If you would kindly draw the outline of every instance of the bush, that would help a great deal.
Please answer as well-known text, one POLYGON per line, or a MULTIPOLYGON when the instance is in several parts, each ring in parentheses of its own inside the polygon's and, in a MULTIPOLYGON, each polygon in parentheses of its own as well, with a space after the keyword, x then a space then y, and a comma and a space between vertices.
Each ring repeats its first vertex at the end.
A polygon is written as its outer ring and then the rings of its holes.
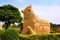
POLYGON ((0 38, 1 36, 3 32, 4 31, 0 30, 0 38))
POLYGON ((19 32, 17 30, 13 29, 7 29, 3 34, 2 32, 1 40, 19 40, 19 32))
POLYGON ((58 34, 50 34, 38 35, 26 35, 28 36, 24 35, 20 35, 20 40, 60 40, 60 33, 58 34))
POLYGON ((0 30, 0 40, 1 40, 1 37, 3 32, 4 31, 0 30))

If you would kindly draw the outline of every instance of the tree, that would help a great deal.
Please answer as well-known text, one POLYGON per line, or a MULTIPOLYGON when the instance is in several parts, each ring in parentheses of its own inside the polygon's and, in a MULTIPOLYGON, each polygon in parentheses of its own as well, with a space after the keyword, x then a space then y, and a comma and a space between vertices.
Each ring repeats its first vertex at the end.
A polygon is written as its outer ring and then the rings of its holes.
POLYGON ((19 10, 17 10, 19 9, 13 6, 8 4, 9 5, 6 5, 0 6, 0 21, 5 22, 6 27, 4 28, 7 29, 12 22, 14 25, 15 21, 17 23, 21 23, 22 22, 22 18, 19 10))
POLYGON ((15 24, 12 24, 11 27, 13 27, 16 28, 14 27, 18 28, 19 26, 15 24))
POLYGON ((51 27, 60 27, 60 24, 58 24, 50 23, 51 27))

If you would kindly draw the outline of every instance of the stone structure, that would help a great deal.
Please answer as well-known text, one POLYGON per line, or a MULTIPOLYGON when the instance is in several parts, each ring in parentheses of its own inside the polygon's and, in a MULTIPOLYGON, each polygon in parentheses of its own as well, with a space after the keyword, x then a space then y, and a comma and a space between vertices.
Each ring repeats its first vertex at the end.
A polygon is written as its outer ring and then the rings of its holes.
POLYGON ((24 15, 23 27, 23 31, 22 29, 21 34, 46 34, 50 33, 50 23, 47 21, 40 18, 40 19, 35 15, 31 5, 30 5, 23 10, 22 11, 22 12, 24 15))
POLYGON ((0 30, 2 30, 2 26, 4 25, 0 24, 0 30))

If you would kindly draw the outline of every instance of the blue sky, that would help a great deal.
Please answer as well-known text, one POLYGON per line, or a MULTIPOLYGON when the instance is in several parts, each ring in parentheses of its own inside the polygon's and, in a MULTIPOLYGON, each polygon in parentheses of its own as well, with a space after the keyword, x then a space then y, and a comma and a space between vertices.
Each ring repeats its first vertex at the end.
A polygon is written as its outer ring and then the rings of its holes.
POLYGON ((35 5, 46 6, 59 5, 60 7, 60 3, 59 0, 0 0, 0 5, 9 4, 11 4, 19 8, 23 7, 30 4, 35 5))
POLYGON ((21 10, 27 6, 31 4, 32 4, 33 8, 34 11, 37 16, 43 19, 45 19, 53 23, 55 23, 60 24, 60 0, 0 0, 0 6, 8 4, 10 4, 18 8, 20 9, 18 10, 21 10))

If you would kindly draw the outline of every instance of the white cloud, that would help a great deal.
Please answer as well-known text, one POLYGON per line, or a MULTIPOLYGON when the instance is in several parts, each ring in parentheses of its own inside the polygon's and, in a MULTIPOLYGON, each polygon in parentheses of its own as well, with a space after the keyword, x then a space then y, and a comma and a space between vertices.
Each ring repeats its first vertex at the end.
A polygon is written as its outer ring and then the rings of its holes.
MULTIPOLYGON (((60 7, 58 6, 39 6, 35 5, 35 7, 33 4, 33 9, 36 15, 40 18, 45 19, 51 22, 55 23, 60 24, 60 7)), ((21 10, 25 8, 24 6, 23 8, 19 9, 21 10)))
POLYGON ((33 6, 33 8, 36 14, 37 15, 41 18, 49 20, 51 22, 56 23, 60 23, 60 7, 58 6, 33 6))

